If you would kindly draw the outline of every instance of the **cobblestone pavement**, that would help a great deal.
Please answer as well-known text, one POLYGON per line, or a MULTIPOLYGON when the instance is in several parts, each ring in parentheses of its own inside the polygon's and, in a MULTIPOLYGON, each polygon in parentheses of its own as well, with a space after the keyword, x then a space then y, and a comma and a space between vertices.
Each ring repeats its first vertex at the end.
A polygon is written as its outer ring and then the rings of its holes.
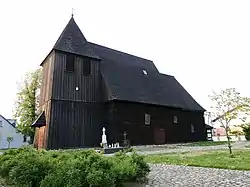
POLYGON ((196 186, 201 187, 250 187, 250 171, 227 170, 223 169, 207 168, 198 167, 182 166, 173 165, 157 164, 151 164, 151 171, 149 174, 149 178, 148 185, 144 186, 161 187, 192 187, 196 186))

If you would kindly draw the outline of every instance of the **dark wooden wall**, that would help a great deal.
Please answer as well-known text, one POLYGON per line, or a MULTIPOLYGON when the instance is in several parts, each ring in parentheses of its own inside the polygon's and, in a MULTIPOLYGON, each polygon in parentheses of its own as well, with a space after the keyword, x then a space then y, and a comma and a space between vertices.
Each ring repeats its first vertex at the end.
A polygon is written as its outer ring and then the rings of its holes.
POLYGON ((66 65, 66 54, 64 53, 56 52, 55 54, 54 71, 53 80, 52 99, 61 100, 77 101, 88 102, 100 102, 100 93, 101 77, 99 68, 100 68, 99 62, 96 60, 91 60, 91 75, 84 75, 82 69, 83 71, 83 64, 86 57, 76 56, 75 63, 75 72, 69 72, 65 71, 66 65), (80 88, 76 91, 76 87, 80 88))
POLYGON ((52 95, 52 88, 53 78, 54 66, 55 54, 53 51, 45 60, 43 63, 42 74, 42 81, 40 93, 40 99, 39 103, 40 107, 50 100, 52 95))
POLYGON ((123 132, 126 131, 128 132, 128 137, 132 145, 149 144, 156 144, 156 138, 154 134, 156 129, 164 129, 166 138, 164 143, 168 143, 187 142, 205 140, 206 136, 203 112, 193 112, 177 109, 156 106, 143 104, 135 104, 127 102, 121 102, 117 101, 112 104, 107 105, 107 115, 106 120, 108 132, 108 141, 112 143, 118 141, 121 143, 123 138, 123 132), (151 115, 151 124, 147 126, 144 122, 144 114, 147 113, 151 115), (178 123, 176 124, 173 123, 173 119, 175 115, 178 117, 178 123), (195 129, 195 133, 191 133, 191 124, 193 124, 195 129))
MULTIPOLYGON (((46 148, 47 144, 48 136, 48 131, 50 123, 51 109, 52 86, 53 82, 54 62, 55 57, 55 53, 53 52, 44 60, 43 64, 42 75, 42 82, 40 92, 39 108, 40 112, 45 111, 46 125, 46 126, 41 129, 40 128, 36 128, 36 134, 35 138, 38 138, 40 142, 40 146, 46 148), (42 138, 42 140, 39 137, 39 134, 41 138, 41 130, 43 135, 42 138)), ((36 146, 38 146, 38 140, 34 139, 36 145, 37 144, 36 146)))
POLYGON ((52 114, 49 133, 49 137, 50 137, 49 141, 48 148, 52 149, 65 148, 90 147, 95 146, 99 146, 101 141, 101 126, 100 128, 102 115, 101 109, 102 111, 102 105, 95 103, 97 104, 79 102, 69 101, 58 101, 60 100, 52 102, 52 107, 51 114, 52 114))
POLYGON ((66 63, 66 53, 57 52, 56 50, 55 55, 53 77, 51 101, 51 118, 48 129, 49 127, 47 146, 48 149, 68 148, 85 147, 96 146, 100 144, 102 116, 101 93, 101 77, 99 67, 100 69, 99 61, 91 58, 91 75, 83 75, 83 64, 86 57, 76 56, 75 61, 75 72, 69 72, 65 71, 66 63), (75 90, 77 86, 80 90, 75 90))

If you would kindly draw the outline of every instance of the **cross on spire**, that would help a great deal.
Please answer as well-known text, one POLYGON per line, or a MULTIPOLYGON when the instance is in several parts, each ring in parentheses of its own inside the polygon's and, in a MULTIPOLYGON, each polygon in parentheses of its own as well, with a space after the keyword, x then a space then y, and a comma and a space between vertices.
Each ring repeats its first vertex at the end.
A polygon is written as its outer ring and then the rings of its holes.
POLYGON ((72 7, 72 11, 71 15, 73 18, 74 14, 74 9, 72 7))

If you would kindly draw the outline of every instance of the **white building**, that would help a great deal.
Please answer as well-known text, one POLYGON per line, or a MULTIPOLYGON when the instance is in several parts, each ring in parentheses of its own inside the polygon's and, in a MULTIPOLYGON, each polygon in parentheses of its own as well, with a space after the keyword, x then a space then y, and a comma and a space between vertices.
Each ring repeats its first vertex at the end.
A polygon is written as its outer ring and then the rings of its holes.
POLYGON ((10 148, 18 148, 24 146, 24 145, 28 145, 28 142, 24 142, 24 138, 22 134, 16 131, 18 130, 15 128, 15 124, 13 120, 10 120, 10 121, 6 119, 1 115, 0 116, 0 149, 7 149, 8 147, 7 137, 12 137, 13 139, 10 144, 10 148))

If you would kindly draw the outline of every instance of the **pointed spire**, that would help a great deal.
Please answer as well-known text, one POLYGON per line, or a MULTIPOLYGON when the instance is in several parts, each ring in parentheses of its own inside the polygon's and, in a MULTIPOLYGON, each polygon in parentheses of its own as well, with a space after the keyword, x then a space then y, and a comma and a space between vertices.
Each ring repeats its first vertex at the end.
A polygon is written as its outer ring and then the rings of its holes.
POLYGON ((77 54, 88 57, 95 58, 99 59, 99 57, 91 50, 87 41, 80 29, 76 23, 73 17, 73 13, 72 12, 72 16, 68 23, 61 34, 53 48, 54 49, 66 52, 77 54))

